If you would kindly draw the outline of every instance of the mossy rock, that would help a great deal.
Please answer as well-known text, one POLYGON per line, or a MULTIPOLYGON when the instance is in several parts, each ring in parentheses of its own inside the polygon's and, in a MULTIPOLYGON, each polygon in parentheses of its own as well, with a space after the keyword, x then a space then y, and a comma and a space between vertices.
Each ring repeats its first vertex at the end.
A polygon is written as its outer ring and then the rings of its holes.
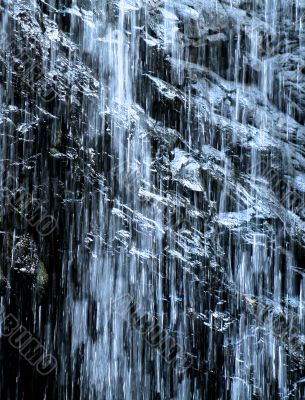
POLYGON ((67 155, 61 152, 56 148, 55 147, 51 147, 49 150, 49 152, 50 156, 56 159, 66 159, 67 157, 67 155))
POLYGON ((61 152, 57 149, 58 148, 52 147, 49 149, 49 152, 51 155, 55 155, 61 152))
POLYGON ((43 294, 48 284, 48 279, 49 279, 47 271, 43 262, 41 261, 40 260, 37 270, 36 283, 39 294, 43 294))

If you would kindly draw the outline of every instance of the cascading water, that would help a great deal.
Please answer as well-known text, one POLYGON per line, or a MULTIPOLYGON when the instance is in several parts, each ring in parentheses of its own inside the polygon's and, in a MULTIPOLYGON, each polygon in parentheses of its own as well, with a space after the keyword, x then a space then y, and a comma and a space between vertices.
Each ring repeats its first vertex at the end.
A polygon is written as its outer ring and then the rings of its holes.
POLYGON ((19 336, 12 341, 3 322, 1 330, 1 398, 8 399, 178 399, 304 399, 304 247, 305 239, 304 210, 305 68, 304 23, 305 3, 301 0, 126 0, 34 0, 27 2, 19 0, 1 2, 0 90, 1 162, 1 260, 0 283, 3 320, 11 313, 41 345, 43 371, 24 350, 27 342, 19 336), (54 223, 42 229, 41 220, 48 218, 54 223))

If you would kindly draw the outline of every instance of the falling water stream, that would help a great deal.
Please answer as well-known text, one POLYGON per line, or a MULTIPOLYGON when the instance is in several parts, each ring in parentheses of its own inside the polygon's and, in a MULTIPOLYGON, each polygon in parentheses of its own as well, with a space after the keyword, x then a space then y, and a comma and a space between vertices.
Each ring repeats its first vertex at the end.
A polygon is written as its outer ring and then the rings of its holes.
POLYGON ((1 229, 1 278, 6 286, 0 301, 5 310, 14 314, 57 360, 57 368, 45 377, 33 372, 19 354, 5 350, 9 344, 1 342, 1 399, 32 399, 34 392, 41 399, 129 400, 272 399, 305 399, 304 356, 305 334, 304 328, 305 156, 305 4, 303 0, 30 0, 1 1, 0 87, 1 229), (30 195, 31 202, 25 218, 20 209, 10 207, 4 194, 7 174, 11 176, 9 191, 15 193, 22 188, 30 195), (44 235, 29 218, 35 202, 57 222, 56 229, 44 235), (42 263, 48 276, 46 288, 40 289, 42 263), (30 69, 23 60, 25 54, 30 55, 30 69), (28 259, 35 266, 32 272, 27 267, 28 259), (23 277, 33 275, 29 284, 23 277))

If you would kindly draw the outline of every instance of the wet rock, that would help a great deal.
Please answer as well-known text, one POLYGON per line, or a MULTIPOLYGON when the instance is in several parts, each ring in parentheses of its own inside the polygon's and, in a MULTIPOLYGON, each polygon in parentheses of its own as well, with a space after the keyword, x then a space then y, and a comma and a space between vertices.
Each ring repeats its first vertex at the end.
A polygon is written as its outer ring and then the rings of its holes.
POLYGON ((45 293, 48 283, 49 278, 48 275, 47 271, 43 262, 41 260, 37 269, 36 276, 36 286, 39 294, 41 295, 45 293))
POLYGON ((31 286, 36 288, 39 295, 43 295, 45 291, 48 284, 48 274, 45 267, 44 263, 40 259, 38 253, 38 249, 35 241, 31 238, 29 234, 25 234, 18 240, 13 250, 13 264, 12 268, 14 273, 14 280, 17 279, 21 285, 23 281, 31 286))
POLYGON ((8 282, 2 271, 0 269, 0 296, 1 296, 5 295, 6 291, 6 290, 8 287, 8 282))
MULTIPOLYGON (((304 37, 301 21, 305 6, 303 1, 223 0, 140 1, 136 0, 94 2, 86 1, 28 2, 1 1, 1 25, 9 34, 0 46, 1 113, 0 118, 0 167, 13 177, 8 188, 14 200, 24 190, 29 199, 27 209, 11 207, 1 195, 0 231, 17 238, 14 246, 3 239, 3 271, 12 285, 12 292, 6 291, 13 312, 32 322, 32 329, 41 331, 41 339, 47 346, 54 342, 62 364, 52 385, 44 384, 43 391, 47 397, 122 398, 152 397, 152 393, 161 398, 267 398, 287 395, 302 378, 304 287, 304 140, 304 37), (194 368, 182 375, 158 356, 136 332, 110 312, 107 302, 119 290, 134 291, 142 307, 158 317, 163 334, 171 330, 194 361, 194 368), (45 237, 32 222, 41 216, 41 208, 57 220, 57 228, 45 237), (286 316, 258 322, 252 310, 263 301, 272 303, 277 315, 286 316), (291 343, 288 329, 282 338, 279 333, 285 329, 293 308, 298 337, 291 343), (38 313, 31 291, 46 295, 38 313), (49 278, 45 264, 52 275, 50 291, 46 290, 49 278), (192 318, 186 323, 186 309, 192 309, 192 318), (105 367, 105 379, 100 375, 101 365, 105 367)), ((27 398, 34 398, 36 378, 23 386, 23 373, 16 369, 11 393, 5 392, 3 398, 17 398, 25 386, 33 390, 27 398)), ((0 273, 0 291, 6 287, 5 279, 0 273)))
POLYGON ((26 234, 19 239, 16 244, 13 253, 13 269, 19 273, 24 274, 30 276, 34 279, 36 273, 38 269, 40 263, 37 251, 37 246, 35 242, 31 239, 30 235, 26 234))

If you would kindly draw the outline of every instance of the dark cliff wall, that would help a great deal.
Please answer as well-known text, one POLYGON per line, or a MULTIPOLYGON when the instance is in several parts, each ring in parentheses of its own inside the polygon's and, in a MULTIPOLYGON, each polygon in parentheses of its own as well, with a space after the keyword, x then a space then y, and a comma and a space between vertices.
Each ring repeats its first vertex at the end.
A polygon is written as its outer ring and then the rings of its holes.
POLYGON ((4 319, 10 312, 45 348, 38 351, 55 356, 58 367, 45 376, 20 351, 22 345, 13 347, 8 335, 1 338, 1 398, 6 399, 171 399, 249 399, 302 398, 304 311, 303 263, 304 259, 304 197, 305 189, 304 158, 305 120, 304 1, 191 1, 177 3, 158 1, 125 1, 123 12, 117 2, 63 1, 1 2, 0 93, 0 148, 2 189, 0 222, 1 268, 1 301, 4 319), (119 294, 122 286, 159 322, 162 332, 170 332, 176 343, 183 346, 185 368, 180 369, 176 349, 173 363, 167 363, 159 354, 163 350, 153 345, 128 321, 115 332, 117 320, 108 310, 105 298, 119 294), (123 351, 114 357, 116 344, 123 351), (102 350, 108 340, 109 350, 102 350), (94 377, 97 369, 102 378, 94 377))

